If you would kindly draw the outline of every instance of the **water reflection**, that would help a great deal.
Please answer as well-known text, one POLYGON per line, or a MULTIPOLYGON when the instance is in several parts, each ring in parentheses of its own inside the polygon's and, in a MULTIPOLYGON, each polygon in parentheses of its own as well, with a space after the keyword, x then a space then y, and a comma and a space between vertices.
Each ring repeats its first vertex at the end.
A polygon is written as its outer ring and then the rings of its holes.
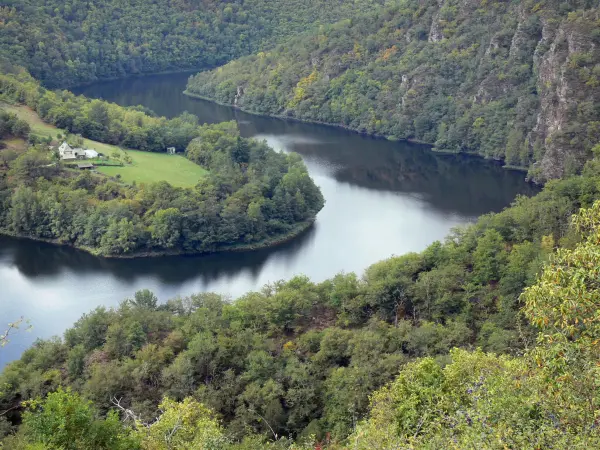
POLYGON ((292 241, 273 248, 250 252, 221 253, 201 256, 173 256, 156 258, 126 259, 108 259, 98 258, 86 252, 72 248, 22 239, 16 239, 0 236, 0 265, 10 265, 26 278, 52 279, 65 273, 71 272, 83 277, 95 274, 102 273, 122 282, 131 283, 141 278, 151 277, 164 284, 177 285, 194 278, 201 284, 209 284, 212 280, 224 277, 234 277, 243 271, 253 278, 258 277, 266 261, 270 258, 277 258, 281 264, 293 264, 299 249, 313 242, 318 224, 313 226, 292 241))

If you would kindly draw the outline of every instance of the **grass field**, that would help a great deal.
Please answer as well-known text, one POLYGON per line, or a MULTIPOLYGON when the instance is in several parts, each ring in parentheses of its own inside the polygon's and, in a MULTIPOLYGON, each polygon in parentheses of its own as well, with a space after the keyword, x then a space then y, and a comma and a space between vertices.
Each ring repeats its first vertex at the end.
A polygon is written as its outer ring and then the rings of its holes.
POLYGON ((174 186, 183 187, 188 187, 195 186, 200 179, 208 172, 200 166, 179 155, 170 155, 163 153, 155 153, 131 150, 126 151, 132 160, 132 164, 127 164, 121 167, 117 166, 101 166, 96 168, 96 170, 109 176, 115 176, 120 173, 122 180, 128 183, 135 181, 138 183, 146 183, 160 181, 166 181, 174 186))
POLYGON ((0 107, 6 111, 14 113, 20 118, 28 122, 34 135, 46 137, 49 136, 56 140, 56 134, 62 132, 52 125, 47 124, 40 119, 36 112, 25 106, 18 106, 1 103, 0 107))
MULTIPOLYGON (((145 183, 161 181, 166 181, 174 186, 183 187, 194 187, 200 179, 207 174, 206 170, 182 156, 131 150, 122 150, 115 146, 90 140, 84 139, 85 147, 93 149, 110 157, 115 150, 122 153, 126 152, 132 158, 132 164, 127 164, 123 166, 97 167, 97 171, 108 176, 121 175, 121 180, 127 183, 145 183)), ((2 108, 15 114, 22 119, 28 122, 32 130, 33 134, 46 137, 51 136, 55 142, 59 133, 65 135, 64 131, 42 121, 36 112, 27 107, 2 104, 2 108)))

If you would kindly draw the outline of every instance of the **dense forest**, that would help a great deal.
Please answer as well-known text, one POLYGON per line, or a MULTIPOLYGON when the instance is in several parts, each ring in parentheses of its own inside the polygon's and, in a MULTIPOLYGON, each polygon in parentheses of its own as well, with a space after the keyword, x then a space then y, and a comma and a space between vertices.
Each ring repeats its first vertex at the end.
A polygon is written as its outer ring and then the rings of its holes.
POLYGON ((401 1, 329 26, 323 26, 279 44, 275 48, 240 59, 212 71, 202 72, 189 81, 187 92, 257 113, 286 116, 338 125, 362 132, 386 136, 392 139, 405 138, 425 141, 444 151, 477 153, 489 158, 504 159, 507 165, 529 169, 531 177, 540 181, 578 173, 591 154, 590 149, 599 140, 600 54, 599 11, 597 1, 583 0, 564 2, 553 0, 512 2, 471 0, 401 1))
POLYGON ((115 309, 100 307, 84 316, 60 338, 39 341, 1 374, 0 423, 5 434, 22 422, 17 435, 5 439, 5 448, 18 449, 40 442, 52 448, 264 448, 288 448, 290 436, 298 443, 329 439, 330 449, 355 441, 359 448, 389 448, 392 443, 410 448, 445 448, 455 440, 458 448, 547 448, 551 441, 562 449, 568 441, 589 448, 598 444, 596 372, 598 330, 596 326, 599 204, 600 161, 589 161, 583 175, 550 183, 534 198, 519 198, 513 206, 498 214, 490 214, 421 252, 397 257, 371 265, 362 276, 344 273, 319 284, 302 277, 279 282, 230 302, 218 294, 202 294, 160 302, 150 291, 141 291, 115 309), (164 441, 166 432, 172 432, 177 445, 164 441), (581 207, 585 208, 573 224, 569 217, 581 207), (75 423, 73 415, 81 409, 85 419, 75 423), (550 258, 540 281, 535 276, 550 258), (118 422, 117 413, 126 421, 126 429, 118 422), (187 419, 185 430, 176 424, 187 419), (58 432, 64 421, 70 426, 58 432), (537 328, 543 329, 536 343, 537 328), (86 434, 87 427, 99 430, 86 434))
MULTIPOLYGON (((79 172, 57 160, 48 149, 47 143, 40 143, 19 154, 15 152, 2 152, 3 166, 0 171, 0 232, 70 244, 106 256, 157 253, 201 253, 241 247, 251 248, 275 242, 300 231, 311 223, 323 204, 323 198, 298 155, 277 153, 262 142, 241 138, 235 123, 199 126, 196 117, 189 114, 170 120, 150 116, 136 108, 128 108, 75 96, 67 91, 53 92, 44 89, 25 72, 18 75, 0 75, 0 97, 5 100, 23 102, 36 110, 43 119, 71 132, 93 139, 148 151, 163 151, 169 146, 184 149, 187 158, 207 169, 209 173, 193 188, 176 188, 165 182, 131 185, 99 175, 79 172)), ((0 112, 4 132, 24 136, 29 129, 9 114, 0 112)))
POLYGON ((0 37, 0 66, 3 61, 24 66, 39 80, 49 87, 66 87, 102 79, 122 77, 129 75, 216 66, 235 58, 273 45, 289 36, 320 24, 334 22, 385 3, 386 0, 278 0, 275 5, 270 0, 137 0, 124 2, 119 0, 4 0, 0 8, 0 23, 3 31, 0 37))

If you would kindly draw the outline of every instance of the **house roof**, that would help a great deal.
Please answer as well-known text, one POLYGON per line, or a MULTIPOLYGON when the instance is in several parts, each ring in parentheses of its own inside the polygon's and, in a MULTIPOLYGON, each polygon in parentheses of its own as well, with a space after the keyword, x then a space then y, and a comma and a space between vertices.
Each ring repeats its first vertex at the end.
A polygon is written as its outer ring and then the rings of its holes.
POLYGON ((93 168, 94 166, 93 164, 85 162, 81 162, 83 163, 77 163, 78 168, 81 169, 86 169, 93 168))

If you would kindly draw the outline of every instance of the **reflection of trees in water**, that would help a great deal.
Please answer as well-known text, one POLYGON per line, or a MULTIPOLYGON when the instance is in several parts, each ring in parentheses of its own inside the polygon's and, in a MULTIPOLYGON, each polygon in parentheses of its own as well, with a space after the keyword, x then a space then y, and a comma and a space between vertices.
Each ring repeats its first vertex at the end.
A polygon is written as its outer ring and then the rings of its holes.
POLYGON ((532 195, 538 191, 536 187, 524 181, 524 173, 504 170, 500 163, 485 160, 477 156, 437 154, 431 151, 429 146, 402 142, 390 142, 330 127, 252 116, 251 121, 240 126, 245 136, 264 134, 292 137, 284 141, 288 149, 328 166, 337 168, 334 174, 336 180, 372 189, 417 194, 434 207, 444 212, 473 216, 493 211, 498 211, 509 204, 519 194, 532 195))
POLYGON ((480 215, 492 211, 499 211, 510 203, 518 194, 533 195, 537 190, 534 186, 523 182, 523 174, 505 171, 500 167, 481 160, 477 157, 455 156, 436 156, 432 161, 424 161, 417 159, 398 160, 397 158, 380 161, 373 159, 370 167, 345 167, 336 174, 336 180, 375 189, 419 194, 430 204, 438 210, 472 216, 480 215))
MULTIPOLYGON (((289 149, 329 167, 336 167, 334 177, 338 181, 372 189, 416 194, 440 211, 472 216, 499 210, 508 205, 519 194, 532 195, 539 189, 524 181, 524 173, 504 170, 499 163, 468 155, 444 155, 434 153, 426 146, 400 142, 393 142, 356 135, 347 136, 343 132, 333 138, 318 127, 319 133, 311 133, 311 138, 323 138, 323 144, 303 143, 301 139, 286 141, 289 149)), ((288 125, 279 133, 301 133, 303 126, 288 125)))
POLYGON ((177 284, 196 279, 206 284, 219 278, 236 276, 243 272, 249 272, 252 277, 258 277, 264 265, 269 258, 274 257, 286 260, 296 257, 299 249, 308 244, 314 239, 317 225, 313 225, 310 229, 291 241, 276 247, 256 251, 220 253, 210 255, 129 259, 109 259, 99 258, 82 251, 71 248, 22 239, 17 239, 0 236, 0 261, 9 261, 8 265, 16 267, 23 275, 30 278, 55 276, 66 270, 82 275, 98 273, 106 273, 120 280, 130 282, 141 276, 152 276, 166 284, 177 284))

